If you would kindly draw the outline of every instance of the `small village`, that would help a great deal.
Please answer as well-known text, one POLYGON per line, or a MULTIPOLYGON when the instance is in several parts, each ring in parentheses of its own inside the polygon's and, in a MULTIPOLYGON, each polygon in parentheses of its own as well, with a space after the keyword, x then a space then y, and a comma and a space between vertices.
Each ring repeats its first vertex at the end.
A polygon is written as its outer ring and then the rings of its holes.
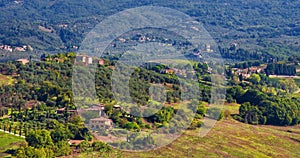
POLYGON ((30 45, 16 46, 15 47, 8 45, 0 45, 0 50, 2 50, 10 52, 20 52, 33 51, 33 49, 30 45))

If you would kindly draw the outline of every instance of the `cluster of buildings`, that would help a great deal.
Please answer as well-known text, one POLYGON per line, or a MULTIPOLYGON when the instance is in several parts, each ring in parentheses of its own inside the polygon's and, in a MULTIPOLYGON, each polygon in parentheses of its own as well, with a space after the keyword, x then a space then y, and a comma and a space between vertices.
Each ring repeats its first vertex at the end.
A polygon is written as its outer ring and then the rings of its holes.
MULTIPOLYGON (((81 114, 85 112, 90 111, 96 112, 98 113, 98 117, 90 119, 88 125, 92 130, 97 131, 103 129, 111 129, 113 126, 113 121, 110 119, 108 119, 104 111, 104 109, 105 109, 103 104, 95 104, 87 108, 83 109, 79 109, 77 110, 79 114, 81 114)), ((120 106, 115 104, 114 109, 120 109, 120 106)))
POLYGON ((95 63, 93 62, 98 62, 99 65, 104 65, 105 63, 106 62, 102 59, 95 60, 91 57, 86 55, 77 55, 76 58, 75 62, 78 63, 80 63, 84 65, 89 65, 95 63))
MULTIPOLYGON (((93 62, 97 62, 99 65, 103 65, 105 64, 105 60, 103 59, 93 59, 92 57, 85 55, 79 55, 77 56, 76 57, 75 62, 78 63, 85 65, 89 65, 95 63, 93 62)), ((31 59, 21 58, 23 59, 17 59, 16 62, 18 62, 24 65, 30 62, 31 59)), ((60 58, 56 57, 57 58, 50 59, 51 60, 53 60, 60 63, 64 62, 64 60, 60 58)), ((44 58, 46 57, 42 57, 41 58, 41 59, 37 61, 39 61, 43 60, 43 61, 47 59, 44 58)), ((38 60, 34 59, 32 59, 36 61, 38 60)), ((50 60, 48 59, 47 61, 48 61, 50 60)))
POLYGON ((111 129, 113 126, 113 121, 110 119, 106 118, 106 116, 104 110, 104 105, 100 104, 101 105, 93 105, 93 106, 83 110, 86 111, 95 111, 99 112, 99 117, 95 118, 89 120, 89 125, 90 129, 97 131, 97 130, 102 129, 111 129))
POLYGON ((5 50, 11 52, 13 51, 12 47, 8 45, 1 45, 0 48, 1 50, 5 50))
MULTIPOLYGON (((141 37, 138 37, 137 41, 142 43, 148 41, 155 41, 155 39, 150 38, 152 37, 147 37, 144 35, 138 35, 141 37)), ((130 41, 133 39, 126 39, 121 37, 117 39, 119 40, 118 41, 122 42, 123 43, 127 42, 125 41, 130 41)))
POLYGON ((77 55, 76 57, 76 61, 75 59, 76 63, 83 63, 84 65, 88 65, 93 63, 93 58, 86 55, 77 55))
POLYGON ((150 37, 142 36, 139 38, 139 42, 153 41, 150 37))
POLYGON ((24 45, 25 46, 20 47, 16 47, 14 50, 18 52, 25 52, 28 48, 28 47, 24 45))
POLYGON ((232 73, 240 76, 241 74, 243 78, 247 78, 251 77, 251 75, 255 73, 259 73, 263 72, 264 68, 262 67, 249 67, 251 68, 242 69, 236 68, 232 68, 232 73))
POLYGON ((13 50, 12 46, 8 45, 0 45, 0 50, 4 50, 10 52, 14 52, 12 51, 17 52, 24 52, 28 50, 33 50, 32 47, 24 45, 20 47, 15 47, 13 50))
MULTIPOLYGON (((79 113, 86 111, 95 111, 99 112, 99 117, 95 118, 89 120, 89 125, 90 129, 94 130, 95 131, 102 129, 109 129, 113 128, 113 122, 112 120, 107 118, 104 111, 104 105, 100 104, 98 105, 96 104, 86 109, 83 109, 79 110, 79 113)), ((121 108, 121 106, 119 105, 114 105, 113 108, 117 110, 120 110, 121 108)))
POLYGON ((72 116, 79 114, 81 114, 88 111, 93 111, 98 113, 99 115, 98 117, 90 119, 88 125, 90 128, 91 129, 96 131, 102 129, 111 129, 113 126, 113 121, 110 119, 106 118, 106 116, 104 110, 104 105, 100 104, 94 104, 88 108, 75 110, 68 110, 65 108, 61 108, 56 110, 57 114, 63 114, 66 112, 67 112, 72 116))
MULTIPOLYGON (((170 69, 168 68, 161 71, 162 74, 174 74, 179 75, 185 77, 187 76, 188 71, 184 69, 180 69, 174 68, 170 69)), ((194 74, 196 72, 193 70, 189 71, 194 74)))
POLYGON ((196 52, 194 52, 194 55, 200 57, 198 58, 202 58, 202 56, 203 54, 201 53, 213 53, 214 51, 211 46, 210 44, 205 44, 205 48, 202 50, 200 50, 196 52))
POLYGON ((77 114, 77 110, 66 110, 66 108, 61 108, 56 110, 57 114, 65 114, 63 113, 68 112, 70 115, 71 113, 71 117, 72 116, 77 114))

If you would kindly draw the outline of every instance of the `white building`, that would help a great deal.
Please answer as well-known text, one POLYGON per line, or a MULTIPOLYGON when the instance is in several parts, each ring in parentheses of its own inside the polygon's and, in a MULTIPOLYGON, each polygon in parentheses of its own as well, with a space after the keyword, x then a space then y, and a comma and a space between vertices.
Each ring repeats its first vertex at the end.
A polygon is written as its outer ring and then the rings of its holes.
POLYGON ((85 64, 86 65, 92 64, 93 62, 93 58, 85 55, 77 55, 76 58, 76 62, 85 64))

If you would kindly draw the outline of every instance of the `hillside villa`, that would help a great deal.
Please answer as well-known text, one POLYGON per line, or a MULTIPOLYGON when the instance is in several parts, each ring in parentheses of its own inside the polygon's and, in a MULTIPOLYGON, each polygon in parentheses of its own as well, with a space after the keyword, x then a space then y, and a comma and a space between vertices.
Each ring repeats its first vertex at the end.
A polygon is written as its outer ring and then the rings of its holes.
POLYGON ((93 63, 93 61, 92 57, 85 55, 77 55, 76 58, 76 60, 74 60, 78 63, 83 63, 84 65, 88 65, 93 63))
POLYGON ((113 121, 110 119, 109 119, 102 117, 98 117, 100 118, 95 118, 90 120, 89 122, 89 126, 92 130, 107 129, 111 129, 113 126, 113 121))

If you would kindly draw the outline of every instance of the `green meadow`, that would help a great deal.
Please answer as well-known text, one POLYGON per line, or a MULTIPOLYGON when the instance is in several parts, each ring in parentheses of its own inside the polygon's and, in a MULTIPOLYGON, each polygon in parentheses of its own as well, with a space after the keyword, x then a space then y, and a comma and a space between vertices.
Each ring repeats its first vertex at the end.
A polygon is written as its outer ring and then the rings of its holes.
POLYGON ((19 145, 23 143, 24 141, 25 143, 25 139, 20 137, 15 136, 2 132, 0 132, 0 157, 8 157, 11 155, 7 153, 6 152, 11 149, 15 149, 19 147, 19 145))

